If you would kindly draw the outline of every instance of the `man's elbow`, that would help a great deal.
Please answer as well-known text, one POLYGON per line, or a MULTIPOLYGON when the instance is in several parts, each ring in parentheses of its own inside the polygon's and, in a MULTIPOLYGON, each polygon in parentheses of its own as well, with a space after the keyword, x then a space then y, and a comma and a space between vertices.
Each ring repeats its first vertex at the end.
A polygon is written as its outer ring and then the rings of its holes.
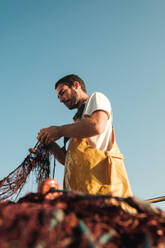
POLYGON ((96 121, 95 125, 94 130, 95 128, 96 135, 99 135, 103 133, 105 129, 105 125, 102 123, 97 123, 96 121))

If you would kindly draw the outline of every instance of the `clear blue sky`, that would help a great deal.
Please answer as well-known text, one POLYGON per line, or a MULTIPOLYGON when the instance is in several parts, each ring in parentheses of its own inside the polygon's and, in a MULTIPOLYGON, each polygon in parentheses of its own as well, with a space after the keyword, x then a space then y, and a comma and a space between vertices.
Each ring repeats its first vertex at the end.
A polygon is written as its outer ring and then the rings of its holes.
MULTIPOLYGON (((134 194, 142 199, 165 195, 165 132, 164 128, 165 124, 164 98, 165 84, 165 0, 159 0, 46 0, 13 0, 0 0, 0 106, 1 122, 0 135, 1 139, 0 146, 0 161, 1 179, 18 166, 28 153, 28 148, 34 146, 36 142, 36 135, 40 129, 52 125, 71 123, 74 112, 67 110, 63 104, 59 103, 54 90, 54 84, 60 77, 73 72, 83 78, 87 85, 88 94, 94 91, 102 91, 110 100, 113 108, 114 124, 118 143, 121 151, 124 155, 127 170, 134 194)), ((56 178, 62 186, 63 167, 57 163, 56 178)), ((26 186, 28 191, 34 191, 34 179, 26 186)), ((165 202, 157 205, 165 209, 165 202)))

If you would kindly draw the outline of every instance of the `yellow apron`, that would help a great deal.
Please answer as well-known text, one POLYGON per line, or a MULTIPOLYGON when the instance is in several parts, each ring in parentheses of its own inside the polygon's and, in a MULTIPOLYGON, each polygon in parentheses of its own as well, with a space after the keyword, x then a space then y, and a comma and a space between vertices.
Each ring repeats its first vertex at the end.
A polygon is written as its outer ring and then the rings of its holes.
POLYGON ((123 160, 123 156, 120 152, 115 140, 114 138, 112 147, 109 151, 105 153, 98 149, 88 146, 86 137, 80 140, 73 138, 70 143, 68 149, 66 157, 64 179, 64 189, 77 191, 82 192, 86 194, 107 194, 111 193, 113 196, 126 197, 132 196, 132 193, 125 168, 123 160))

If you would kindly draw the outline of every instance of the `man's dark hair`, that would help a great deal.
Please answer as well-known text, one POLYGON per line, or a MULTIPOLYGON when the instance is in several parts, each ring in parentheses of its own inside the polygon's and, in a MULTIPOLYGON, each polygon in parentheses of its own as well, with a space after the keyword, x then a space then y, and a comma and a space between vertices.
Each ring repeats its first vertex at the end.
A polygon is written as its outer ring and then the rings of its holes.
POLYGON ((78 76, 74 74, 70 74, 66 76, 57 81, 55 85, 55 89, 59 86, 57 85, 64 84, 71 88, 74 84, 75 81, 78 81, 80 85, 82 90, 85 92, 86 92, 86 89, 84 81, 78 76))

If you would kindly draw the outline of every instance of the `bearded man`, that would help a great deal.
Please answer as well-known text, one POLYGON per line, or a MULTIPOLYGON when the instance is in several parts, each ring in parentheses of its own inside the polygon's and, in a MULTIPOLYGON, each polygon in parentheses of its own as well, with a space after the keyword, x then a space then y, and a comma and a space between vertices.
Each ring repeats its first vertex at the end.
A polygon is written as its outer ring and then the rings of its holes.
POLYGON ((116 196, 128 197, 132 195, 130 186, 123 161, 123 156, 120 152, 115 140, 114 129, 112 123, 112 111, 110 102, 106 96, 99 92, 95 92, 88 96, 84 82, 78 75, 70 74, 60 79, 55 85, 56 92, 60 102, 64 103, 67 108, 71 110, 76 108, 78 110, 74 117, 74 123, 65 125, 56 126, 52 126, 40 130, 37 137, 40 142, 48 146, 49 150, 61 164, 65 165, 64 182, 63 189, 79 191, 88 194, 108 194, 110 193, 116 196), (61 148, 55 141, 60 139, 62 137, 67 137, 69 140, 69 144, 67 149, 64 147, 61 148))

